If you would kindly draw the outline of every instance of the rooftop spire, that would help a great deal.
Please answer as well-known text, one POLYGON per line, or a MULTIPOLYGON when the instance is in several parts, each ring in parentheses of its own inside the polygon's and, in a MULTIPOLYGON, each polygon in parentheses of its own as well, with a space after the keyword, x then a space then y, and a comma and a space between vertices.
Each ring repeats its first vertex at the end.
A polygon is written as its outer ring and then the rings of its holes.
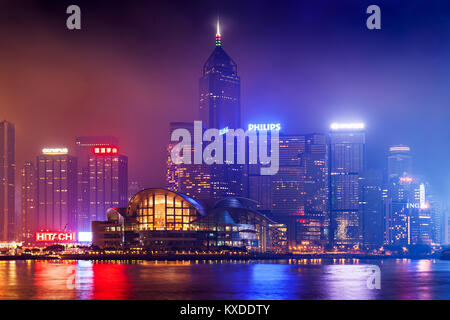
POLYGON ((220 22, 218 17, 217 21, 217 25, 216 38, 216 46, 221 47, 222 43, 220 31, 220 22))

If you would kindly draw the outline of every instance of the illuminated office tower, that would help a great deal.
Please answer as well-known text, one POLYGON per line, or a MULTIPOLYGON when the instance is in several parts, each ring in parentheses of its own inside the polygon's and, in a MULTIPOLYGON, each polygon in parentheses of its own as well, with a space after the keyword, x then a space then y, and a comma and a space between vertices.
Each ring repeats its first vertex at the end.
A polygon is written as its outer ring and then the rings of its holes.
POLYGON ((15 216, 15 129, 13 124, 7 121, 2 121, 0 124, 0 241, 11 241, 15 240, 16 225, 15 216))
POLYGON ((257 209, 270 215, 277 221, 288 225, 288 239, 290 247, 302 248, 304 250, 320 250, 328 241, 328 233, 329 219, 327 202, 328 194, 327 174, 328 170, 327 161, 327 149, 326 136, 322 134, 294 135, 279 135, 279 172, 272 176, 260 175, 261 164, 248 165, 248 197, 258 202, 257 209))
POLYGON ((416 192, 417 186, 412 177, 401 177, 390 181, 388 188, 388 193, 386 201, 386 215, 385 222, 387 226, 386 240, 386 244, 403 246, 411 244, 411 227, 416 222, 412 218, 417 215, 416 211, 419 207, 419 193, 416 192))
POLYGON ((127 206, 128 202, 128 158, 120 154, 118 147, 112 146, 93 146, 92 153, 89 157, 89 204, 88 211, 90 221, 101 221, 106 220, 106 213, 109 208, 122 208, 127 206))
POLYGON ((331 125, 331 130, 329 134, 329 172, 330 214, 331 218, 330 222, 331 232, 330 236, 332 245, 346 248, 359 247, 362 243, 362 219, 359 207, 359 177, 361 172, 365 170, 365 139, 364 124, 360 123, 336 123, 331 125))
MULTIPOLYGON (((248 162, 245 167, 245 173, 244 188, 248 194, 245 196, 257 202, 255 206, 258 211, 268 214, 272 212, 273 198, 272 175, 261 175, 261 169, 268 166, 260 163, 253 163, 251 164, 248 162)), ((271 135, 270 131, 265 131, 261 125, 254 125, 250 124, 248 128, 249 132, 254 130, 255 136, 258 140, 261 130, 267 135, 267 150, 271 150, 271 135), (252 128, 258 126, 257 130, 252 128)), ((257 140, 247 139, 246 144, 247 148, 246 155, 246 159, 250 159, 250 149, 254 150, 258 150, 257 140)), ((281 128, 280 125, 278 131, 281 128)))
POLYGON ((272 175, 261 175, 259 169, 256 167, 248 166, 249 170, 248 177, 248 198, 257 201, 256 208, 261 212, 270 212, 272 207, 272 175))
POLYGON ((431 226, 432 232, 431 236, 433 244, 441 244, 443 240, 442 234, 443 224, 444 207, 441 199, 437 195, 437 194, 433 192, 435 190, 430 190, 426 196, 431 218, 431 226))
POLYGON ((387 227, 385 243, 395 245, 402 246, 420 244, 432 244, 435 232, 433 214, 437 214, 430 205, 427 199, 426 191, 427 187, 418 177, 414 176, 412 170, 413 162, 410 148, 403 145, 389 147, 388 162, 387 183, 386 214, 385 222, 387 227))
POLYGON ((442 232, 442 245, 450 245, 450 210, 446 209, 443 212, 443 218, 442 225, 443 223, 442 232))
POLYGON ((426 199, 426 185, 420 182, 417 178, 407 177, 401 177, 397 182, 390 185, 386 222, 388 225, 388 230, 386 243, 400 246, 420 244, 432 244, 433 234, 432 216, 433 212, 430 207, 430 205, 426 199))
POLYGON ((315 247, 323 247, 328 243, 329 239, 328 187, 328 165, 327 140, 325 134, 310 134, 305 136, 305 145, 304 162, 306 175, 304 182, 305 204, 305 212, 304 219, 301 220, 300 224, 301 232, 300 230, 301 243, 312 249, 315 247))
MULTIPOLYGON (((192 164, 174 164, 171 157, 172 148, 179 142, 169 142, 167 160, 166 185, 167 189, 176 192, 182 193, 194 198, 203 200, 211 198, 211 182, 210 167, 202 162, 202 164, 194 164, 194 152, 195 148, 192 142, 189 152, 191 153, 192 164)), ((192 138, 194 137, 194 124, 187 122, 172 122, 170 125, 170 137, 175 129, 184 129, 188 130, 192 138)))
POLYGON ((393 146, 389 148, 389 153, 387 161, 388 161, 388 183, 400 177, 411 177, 413 168, 412 167, 412 159, 410 147, 402 145, 396 145, 398 146, 393 146))
POLYGON ((301 243, 301 224, 305 218, 305 189, 306 169, 303 159, 305 151, 305 135, 280 135, 279 140, 279 170, 277 174, 272 176, 272 213, 275 220, 286 225, 288 229, 288 242, 291 247, 301 243))
POLYGON ((28 241, 32 239, 34 232, 39 231, 34 229, 36 224, 36 185, 37 181, 35 168, 32 162, 26 162, 22 168, 21 173, 21 230, 20 239, 24 241, 28 241))
MULTIPOLYGON (((203 66, 202 76, 199 81, 199 115, 205 128, 226 129, 235 129, 240 128, 241 124, 240 97, 240 79, 237 73, 237 65, 223 49, 219 23, 217 23, 217 30, 216 35, 215 48, 203 66)), ((187 170, 186 175, 189 175, 190 179, 210 179, 203 182, 208 184, 210 189, 209 198, 216 199, 232 196, 242 196, 246 194, 246 190, 244 190, 244 166, 236 163, 236 161, 232 164, 214 164, 207 166, 206 170, 199 173, 194 173, 199 170, 203 170, 201 166, 192 165, 187 170)), ((204 188, 197 189, 201 182, 195 182, 194 186, 197 190, 196 193, 203 193, 204 188)), ((226 143, 224 138, 224 148, 226 143)))
POLYGON ((362 219, 363 247, 370 249, 376 249, 382 246, 384 238, 384 217, 383 184, 383 177, 381 172, 374 170, 367 170, 360 175, 359 185, 360 183, 360 208, 362 219))
POLYGON ((37 182, 37 216, 35 229, 41 230, 58 231, 77 231, 77 163, 76 158, 68 154, 68 148, 44 148, 41 155, 37 156, 37 166, 36 170, 37 182))
POLYGON ((75 149, 77 160, 77 203, 78 229, 81 231, 86 231, 90 230, 91 224, 91 216, 89 213, 90 200, 89 199, 90 192, 89 181, 90 181, 89 160, 93 153, 93 148, 96 146, 103 146, 107 147, 110 146, 119 147, 119 142, 116 137, 108 136, 81 136, 75 138, 75 149))
POLYGON ((203 74, 199 82, 200 88, 200 99, 199 110, 201 119, 206 128, 211 128, 222 129, 226 127, 233 129, 240 128, 240 122, 241 118, 240 109, 240 79, 237 73, 237 65, 225 51, 222 47, 222 40, 218 22, 217 28, 215 48, 207 60, 203 67, 203 74))

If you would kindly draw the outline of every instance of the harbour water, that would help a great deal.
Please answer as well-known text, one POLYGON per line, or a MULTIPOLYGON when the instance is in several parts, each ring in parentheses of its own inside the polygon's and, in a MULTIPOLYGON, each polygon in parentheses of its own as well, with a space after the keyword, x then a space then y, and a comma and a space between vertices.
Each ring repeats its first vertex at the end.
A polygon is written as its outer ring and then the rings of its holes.
POLYGON ((397 259, 375 260, 365 260, 349 259, 343 260, 306 259, 300 260, 244 261, 176 261, 166 262, 144 261, 111 261, 107 262, 85 261, 0 261, 0 299, 62 299, 66 300, 83 299, 185 299, 192 300, 215 299, 265 299, 286 300, 309 299, 450 299, 450 261, 425 259, 421 260, 397 259), (368 287, 367 283, 373 266, 378 266, 380 271, 380 289, 368 287))

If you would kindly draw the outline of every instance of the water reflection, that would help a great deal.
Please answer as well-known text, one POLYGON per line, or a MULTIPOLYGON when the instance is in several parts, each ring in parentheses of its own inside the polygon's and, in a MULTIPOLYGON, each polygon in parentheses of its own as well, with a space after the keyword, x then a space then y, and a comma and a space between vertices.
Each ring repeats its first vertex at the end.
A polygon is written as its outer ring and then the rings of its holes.
POLYGON ((225 261, 221 260, 201 261, 177 261, 173 262, 127 261, 100 262, 96 261, 6 261, 0 262, 0 299, 194 299, 385 299, 450 299, 450 261, 428 260, 409 260, 403 259, 378 261, 374 260, 362 261, 357 260, 293 259, 277 261, 225 261), (371 264, 379 266, 381 271, 381 290, 369 289, 367 283, 371 264))

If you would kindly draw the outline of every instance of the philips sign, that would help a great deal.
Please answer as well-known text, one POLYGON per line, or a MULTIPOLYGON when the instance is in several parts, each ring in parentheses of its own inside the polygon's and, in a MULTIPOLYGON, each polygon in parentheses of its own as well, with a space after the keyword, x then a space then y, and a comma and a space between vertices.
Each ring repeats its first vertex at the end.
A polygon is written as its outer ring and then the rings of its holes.
POLYGON ((281 124, 279 123, 272 123, 268 124, 249 124, 248 127, 248 131, 273 131, 271 130, 280 131, 281 129, 281 124))

